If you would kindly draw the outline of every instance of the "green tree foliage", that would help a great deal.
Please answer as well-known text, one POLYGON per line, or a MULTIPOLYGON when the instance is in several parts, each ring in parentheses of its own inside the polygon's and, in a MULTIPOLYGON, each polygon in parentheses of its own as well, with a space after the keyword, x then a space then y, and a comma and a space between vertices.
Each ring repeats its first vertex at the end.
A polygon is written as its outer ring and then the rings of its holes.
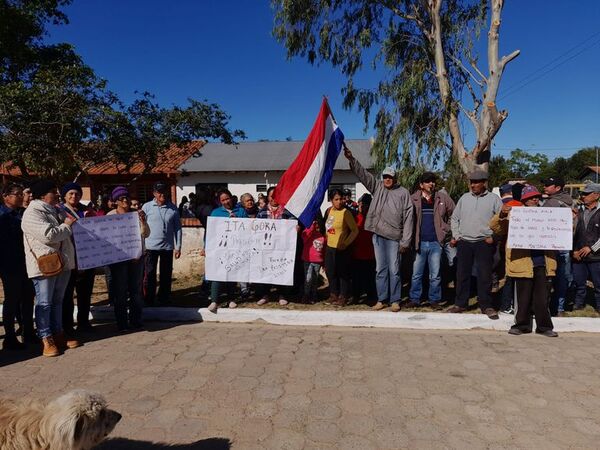
POLYGON ((490 74, 486 77, 476 68, 478 60, 472 49, 487 16, 490 2, 486 0, 304 0, 272 0, 275 15, 274 36, 286 46, 289 57, 300 56, 312 63, 326 62, 340 69, 347 79, 343 92, 345 108, 356 106, 363 112, 366 128, 373 112, 376 137, 373 152, 378 167, 400 162, 409 155, 410 160, 430 164, 438 160, 445 161, 452 151, 464 172, 478 164, 486 166, 490 158, 491 142, 508 113, 496 109, 495 101, 500 78, 506 64, 517 56, 518 51, 502 59, 497 59, 499 18, 503 2, 493 0, 488 49, 490 74), (462 110, 474 125, 477 141, 470 154, 465 149, 459 127, 458 114, 462 110), (361 70, 366 68, 378 70, 382 77, 376 87, 357 85, 361 70), (462 107, 463 89, 467 98, 473 97, 472 110, 462 107))
POLYGON ((218 139, 228 144, 246 137, 241 130, 230 130, 228 126, 230 117, 216 104, 190 99, 185 107, 175 106, 166 109, 157 104, 151 94, 143 93, 130 105, 123 104, 116 95, 108 90, 106 81, 97 77, 92 68, 88 67, 69 44, 43 45, 46 22, 65 23, 67 18, 59 9, 70 1, 39 0, 35 1, 0 0, 0 21, 3 25, 0 32, 0 162, 17 166, 26 177, 32 174, 61 180, 70 179, 85 171, 95 164, 110 161, 128 166, 141 161, 149 172, 156 164, 157 158, 173 144, 182 145, 198 139, 218 139))

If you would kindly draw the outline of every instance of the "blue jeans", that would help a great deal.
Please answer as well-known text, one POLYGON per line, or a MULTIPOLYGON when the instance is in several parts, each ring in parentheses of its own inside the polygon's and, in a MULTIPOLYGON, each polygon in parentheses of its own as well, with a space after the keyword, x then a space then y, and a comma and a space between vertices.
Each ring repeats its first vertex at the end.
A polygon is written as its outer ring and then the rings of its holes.
POLYGON ((561 251, 557 253, 557 267, 556 276, 554 279, 554 305, 557 305, 558 312, 564 312, 567 291, 569 287, 573 282, 573 275, 571 265, 570 251, 561 251))
POLYGON ((62 304, 64 296, 71 274, 71 270, 65 270, 58 275, 50 277, 36 277, 32 279, 36 295, 35 300, 35 319, 38 335, 42 339, 59 333, 63 330, 62 325, 62 304))
POLYGON ((587 282, 588 277, 590 278, 594 286, 594 290, 595 308, 600 310, 600 262, 595 261, 593 262, 577 262, 573 264, 573 272, 576 290, 575 302, 575 306, 579 308, 586 306, 587 282))
POLYGON ((396 303, 401 300, 401 256, 399 252, 399 242, 394 240, 387 239, 374 233, 372 238, 375 253, 376 265, 376 284, 378 301, 383 302, 396 303))
POLYGON ((413 266, 413 272, 409 296, 410 301, 416 304, 420 303, 422 292, 422 281, 426 263, 429 271, 429 302, 434 303, 441 302, 441 276, 440 272, 442 251, 441 245, 436 241, 426 242, 421 240, 419 251, 416 256, 413 266))
POLYGON ((138 327, 142 325, 142 317, 143 301, 142 286, 144 270, 144 262, 143 257, 137 260, 132 260, 116 263, 109 266, 112 278, 112 282, 114 289, 114 307, 116 320, 119 330, 126 330, 129 326, 138 327), (129 309, 128 306, 128 298, 129 300, 129 309))
POLYGON ((320 263, 316 263, 304 262, 305 281, 304 288, 304 296, 305 300, 312 302, 316 302, 317 298, 318 278, 321 265, 320 263))

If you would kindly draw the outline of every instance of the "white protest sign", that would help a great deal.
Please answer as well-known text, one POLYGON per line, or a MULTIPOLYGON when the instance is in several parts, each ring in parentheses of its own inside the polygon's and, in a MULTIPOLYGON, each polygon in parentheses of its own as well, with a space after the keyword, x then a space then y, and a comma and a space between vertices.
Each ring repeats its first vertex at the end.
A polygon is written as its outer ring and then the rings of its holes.
POLYGON ((263 283, 281 285, 293 285, 297 232, 297 220, 284 220, 208 217, 206 235, 206 256, 205 265, 206 279, 212 281, 230 281, 263 283))
POLYGON ((573 239, 573 221, 571 208, 513 207, 510 212, 509 229, 507 247, 513 249, 563 250, 571 250, 573 239))
POLYGON ((139 217, 137 212, 118 214, 78 219, 73 225, 73 233, 77 257, 77 267, 81 270, 99 267, 128 260, 140 258, 142 254, 142 241, 139 223, 139 217))

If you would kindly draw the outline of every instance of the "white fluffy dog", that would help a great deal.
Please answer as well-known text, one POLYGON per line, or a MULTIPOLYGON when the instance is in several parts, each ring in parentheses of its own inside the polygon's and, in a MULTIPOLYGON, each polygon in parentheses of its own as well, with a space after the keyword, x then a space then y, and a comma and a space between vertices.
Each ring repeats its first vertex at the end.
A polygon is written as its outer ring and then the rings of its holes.
POLYGON ((121 418, 121 414, 107 408, 106 401, 101 395, 83 390, 74 390, 55 399, 45 406, 36 402, 26 404, 0 400, 0 450, 84 450, 91 449, 102 441, 114 428, 121 418))

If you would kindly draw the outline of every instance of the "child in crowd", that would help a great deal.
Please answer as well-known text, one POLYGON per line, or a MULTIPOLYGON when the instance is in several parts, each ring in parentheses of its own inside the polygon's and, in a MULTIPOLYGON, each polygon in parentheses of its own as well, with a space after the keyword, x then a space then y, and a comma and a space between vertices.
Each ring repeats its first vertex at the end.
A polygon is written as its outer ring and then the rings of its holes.
POLYGON ((303 246, 302 259, 304 262, 304 269, 305 279, 303 303, 314 304, 318 300, 317 296, 318 280, 320 269, 324 260, 325 246, 324 227, 322 221, 315 219, 310 227, 305 229, 302 233, 303 246))
POLYGON ((325 226, 327 233, 327 243, 325 257, 325 266, 330 288, 331 304, 338 306, 345 306, 351 292, 350 266, 352 257, 352 253, 349 247, 357 237, 359 232, 354 218, 351 212, 344 207, 342 190, 334 189, 330 193, 330 198, 332 205, 328 215, 325 226))

